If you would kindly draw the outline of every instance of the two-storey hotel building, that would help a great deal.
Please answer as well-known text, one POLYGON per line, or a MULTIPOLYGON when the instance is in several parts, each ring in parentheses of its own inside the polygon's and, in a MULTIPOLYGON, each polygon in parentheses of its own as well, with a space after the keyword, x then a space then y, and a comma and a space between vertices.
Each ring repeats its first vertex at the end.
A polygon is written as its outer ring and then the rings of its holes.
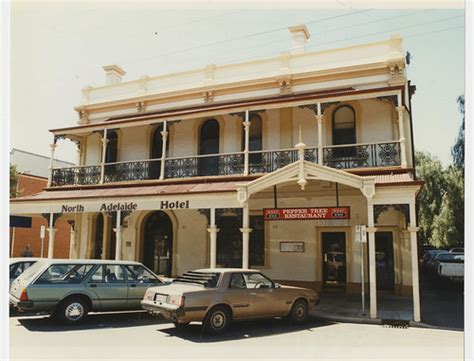
POLYGON ((65 168, 51 167, 48 186, 43 192, 10 201, 12 214, 42 214, 49 218, 50 257, 53 257, 55 222, 59 217, 71 221, 71 257, 138 260, 160 274, 174 276, 190 269, 208 267, 249 267, 260 269, 278 282, 303 286, 321 291, 361 292, 362 282, 369 294, 371 317, 377 317, 377 291, 413 296, 414 320, 420 321, 417 252, 416 197, 423 183, 415 178, 411 102, 414 89, 406 78, 406 63, 401 38, 394 36, 387 40, 343 48, 312 52, 304 50, 309 34, 304 25, 289 28, 294 40, 293 50, 276 57, 223 66, 211 65, 192 71, 122 81, 124 71, 117 65, 105 66, 106 85, 82 89, 83 101, 77 108, 78 124, 52 130, 51 160, 64 137, 77 143, 77 166, 65 168))

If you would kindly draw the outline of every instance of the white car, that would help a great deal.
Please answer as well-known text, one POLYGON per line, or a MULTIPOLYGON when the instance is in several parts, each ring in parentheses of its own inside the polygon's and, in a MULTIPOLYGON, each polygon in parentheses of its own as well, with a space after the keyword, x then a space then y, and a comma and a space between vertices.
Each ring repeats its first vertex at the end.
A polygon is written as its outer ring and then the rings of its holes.
POLYGON ((9 275, 9 285, 11 286, 12 282, 18 277, 28 268, 33 264, 39 260, 40 258, 27 257, 24 257, 20 258, 10 258, 9 275))

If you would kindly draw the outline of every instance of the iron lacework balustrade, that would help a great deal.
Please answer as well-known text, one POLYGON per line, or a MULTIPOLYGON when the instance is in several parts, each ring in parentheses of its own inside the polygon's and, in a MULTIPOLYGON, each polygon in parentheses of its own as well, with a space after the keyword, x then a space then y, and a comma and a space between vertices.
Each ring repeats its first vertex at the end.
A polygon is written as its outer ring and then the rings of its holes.
POLYGON ((94 165, 92 166, 83 166, 53 169, 51 182, 52 186, 77 185, 92 185, 100 183, 101 169, 100 165, 94 165))
MULTIPOLYGON (((263 151, 253 151, 249 152, 249 174, 265 173, 269 173, 295 162, 299 160, 298 149, 285 149, 287 150, 263 151)), ((317 163, 317 148, 305 148, 304 159, 308 161, 317 163)))
MULTIPOLYGON (((104 165, 104 183, 127 182, 132 181, 185 178, 203 176, 213 176, 244 175, 245 152, 234 153, 168 158, 164 159, 164 175, 160 178, 162 169, 162 159, 155 159, 109 163, 104 165)), ((332 168, 343 169, 400 166, 400 144, 396 141, 388 142, 331 146, 323 146, 323 159, 321 163, 332 168)), ((298 149, 293 149, 254 151, 250 151, 248 155, 248 174, 263 174, 275 171, 298 160, 298 149)), ((101 165, 52 169, 52 186, 79 185, 88 185, 99 184, 101 179, 101 165)), ((318 163, 318 148, 312 147, 304 149, 304 160, 311 162, 318 163)))
POLYGON ((338 146, 327 146, 323 148, 323 164, 326 166, 339 169, 364 168, 399 166, 401 162, 400 159, 400 146, 399 142, 393 141, 395 142, 376 143, 338 146))

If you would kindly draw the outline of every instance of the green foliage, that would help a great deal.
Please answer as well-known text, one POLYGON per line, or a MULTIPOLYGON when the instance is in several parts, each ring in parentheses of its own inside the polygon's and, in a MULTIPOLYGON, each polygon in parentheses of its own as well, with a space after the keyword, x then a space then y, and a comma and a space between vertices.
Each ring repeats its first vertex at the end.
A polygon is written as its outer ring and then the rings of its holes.
POLYGON ((432 228, 432 234, 431 243, 438 247, 448 247, 464 244, 464 184, 462 168, 451 165, 444 173, 445 177, 445 190, 442 196, 442 201, 439 214, 435 215, 432 228))
POLYGON ((464 95, 460 95, 457 99, 459 110, 462 116, 462 122, 460 127, 458 133, 455 143, 451 151, 454 165, 464 170, 465 141, 465 111, 464 104, 465 102, 464 95))
POLYGON ((443 198, 442 197, 445 187, 445 179, 443 169, 440 161, 434 158, 428 153, 416 152, 415 157, 416 170, 418 178, 424 180, 425 183, 418 197, 419 204, 418 215, 418 221, 420 229, 419 234, 422 243, 431 243, 432 231, 432 227, 435 216, 439 214, 443 198))
POLYGON ((17 195, 17 190, 18 174, 17 169, 15 165, 10 164, 10 189, 9 187, 10 198, 15 198, 17 195))

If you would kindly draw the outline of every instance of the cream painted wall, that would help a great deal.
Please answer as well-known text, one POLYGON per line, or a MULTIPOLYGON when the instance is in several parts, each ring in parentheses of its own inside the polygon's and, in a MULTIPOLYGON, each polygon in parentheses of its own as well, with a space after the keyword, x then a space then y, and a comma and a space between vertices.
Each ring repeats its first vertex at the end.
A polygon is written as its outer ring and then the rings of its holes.
POLYGON ((301 126, 302 141, 308 147, 316 147, 318 143, 317 125, 317 121, 313 111, 306 109, 302 109, 298 107, 292 107, 293 117, 293 135, 292 148, 299 142, 299 130, 301 126))
POLYGON ((102 143, 100 140, 100 135, 98 134, 92 134, 87 137, 87 142, 85 159, 84 164, 87 165, 96 165, 101 163, 101 159, 100 159, 102 151, 102 143))
POLYGON ((124 128, 121 130, 121 134, 119 138, 119 144, 120 148, 118 153, 119 159, 117 160, 121 161, 142 160, 149 159, 150 153, 151 132, 150 131, 152 127, 150 126, 139 126, 135 127, 124 128))

